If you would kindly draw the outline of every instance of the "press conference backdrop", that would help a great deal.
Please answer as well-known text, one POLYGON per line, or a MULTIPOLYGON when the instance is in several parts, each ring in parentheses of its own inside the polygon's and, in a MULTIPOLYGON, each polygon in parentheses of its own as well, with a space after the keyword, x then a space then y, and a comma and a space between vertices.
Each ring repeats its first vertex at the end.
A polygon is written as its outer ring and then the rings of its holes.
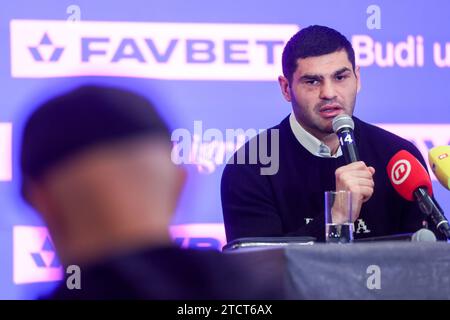
MULTIPOLYGON (((227 157, 247 139, 262 129, 275 125, 290 112, 290 105, 283 100, 278 88, 277 77, 281 72, 281 54, 284 43, 300 28, 313 24, 327 25, 340 31, 352 41, 361 70, 362 89, 357 98, 355 116, 397 133, 416 144, 426 159, 428 150, 434 146, 450 144, 450 1, 370 1, 352 0, 344 1, 260 0, 242 1, 178 0, 156 1, 145 0, 107 1, 68 0, 4 1, 0 3, 0 196, 0 298, 16 299, 35 298, 51 290, 63 274, 47 231, 38 215, 22 201, 19 195, 20 174, 18 164, 20 134, 26 117, 37 104, 50 96, 87 82, 125 86, 150 98, 157 106, 173 130, 174 149, 173 160, 186 166, 189 172, 188 182, 173 221, 171 232, 175 242, 184 247, 221 248, 225 241, 220 201, 220 179, 227 157), (183 138, 192 143, 182 145, 183 138)), ((450 216, 450 194, 434 180, 433 185, 436 198, 450 216)))

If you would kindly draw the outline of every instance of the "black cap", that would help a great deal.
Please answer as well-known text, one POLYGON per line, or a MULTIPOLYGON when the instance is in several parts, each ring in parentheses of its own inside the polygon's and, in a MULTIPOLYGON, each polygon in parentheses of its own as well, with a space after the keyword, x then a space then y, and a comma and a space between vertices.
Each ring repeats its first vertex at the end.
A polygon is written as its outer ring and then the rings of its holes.
POLYGON ((148 100, 141 96, 126 90, 111 87, 93 86, 82 86, 67 93, 56 97, 43 104, 34 111, 27 121, 22 138, 21 151, 22 190, 27 179, 36 179, 43 175, 46 171, 62 161, 88 148, 101 144, 113 142, 126 138, 148 135, 159 135, 170 143, 170 133, 165 123, 148 100))

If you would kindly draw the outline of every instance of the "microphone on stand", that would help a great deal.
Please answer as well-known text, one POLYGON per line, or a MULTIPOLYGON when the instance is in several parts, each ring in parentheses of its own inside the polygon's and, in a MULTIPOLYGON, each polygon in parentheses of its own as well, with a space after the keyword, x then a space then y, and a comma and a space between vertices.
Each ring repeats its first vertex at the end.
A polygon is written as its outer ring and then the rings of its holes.
POLYGON ((433 232, 427 229, 423 228, 413 233, 397 234, 385 236, 371 237, 366 238, 356 239, 352 242, 370 242, 391 241, 399 241, 422 242, 435 242, 437 241, 436 237, 433 232))
POLYGON ((431 168, 438 180, 444 188, 450 190, 450 146, 441 146, 433 148, 429 152, 429 164, 431 168))
POLYGON ((412 235, 411 240, 413 242, 436 242, 437 240, 435 234, 431 231, 427 229, 423 228, 421 229, 420 229, 412 235))
POLYGON ((394 155, 389 162, 387 168, 388 175, 393 187, 404 199, 417 202, 421 211, 432 219, 435 224, 437 229, 450 240, 450 226, 448 221, 444 215, 439 206, 432 197, 433 194, 431 180, 426 170, 422 165, 412 154, 405 150, 401 150, 394 155))

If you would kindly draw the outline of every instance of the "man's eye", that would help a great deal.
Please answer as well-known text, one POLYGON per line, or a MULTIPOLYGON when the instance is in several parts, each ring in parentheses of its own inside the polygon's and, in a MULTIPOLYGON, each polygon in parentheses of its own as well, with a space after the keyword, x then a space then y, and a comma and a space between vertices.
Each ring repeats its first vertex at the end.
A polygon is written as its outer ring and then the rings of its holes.
POLYGON ((336 80, 341 81, 347 78, 349 76, 345 75, 338 75, 337 77, 336 75, 336 80))
POLYGON ((311 85, 315 85, 319 84, 319 81, 315 80, 308 80, 307 79, 306 84, 311 85))

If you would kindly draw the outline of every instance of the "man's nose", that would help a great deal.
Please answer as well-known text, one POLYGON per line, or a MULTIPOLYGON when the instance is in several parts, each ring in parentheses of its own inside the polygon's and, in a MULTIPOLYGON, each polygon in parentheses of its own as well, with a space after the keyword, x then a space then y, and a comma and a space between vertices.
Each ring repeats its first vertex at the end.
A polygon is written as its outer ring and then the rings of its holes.
POLYGON ((334 87, 331 81, 324 81, 322 84, 320 91, 320 98, 326 100, 332 100, 332 99, 336 98, 336 92, 334 87))

